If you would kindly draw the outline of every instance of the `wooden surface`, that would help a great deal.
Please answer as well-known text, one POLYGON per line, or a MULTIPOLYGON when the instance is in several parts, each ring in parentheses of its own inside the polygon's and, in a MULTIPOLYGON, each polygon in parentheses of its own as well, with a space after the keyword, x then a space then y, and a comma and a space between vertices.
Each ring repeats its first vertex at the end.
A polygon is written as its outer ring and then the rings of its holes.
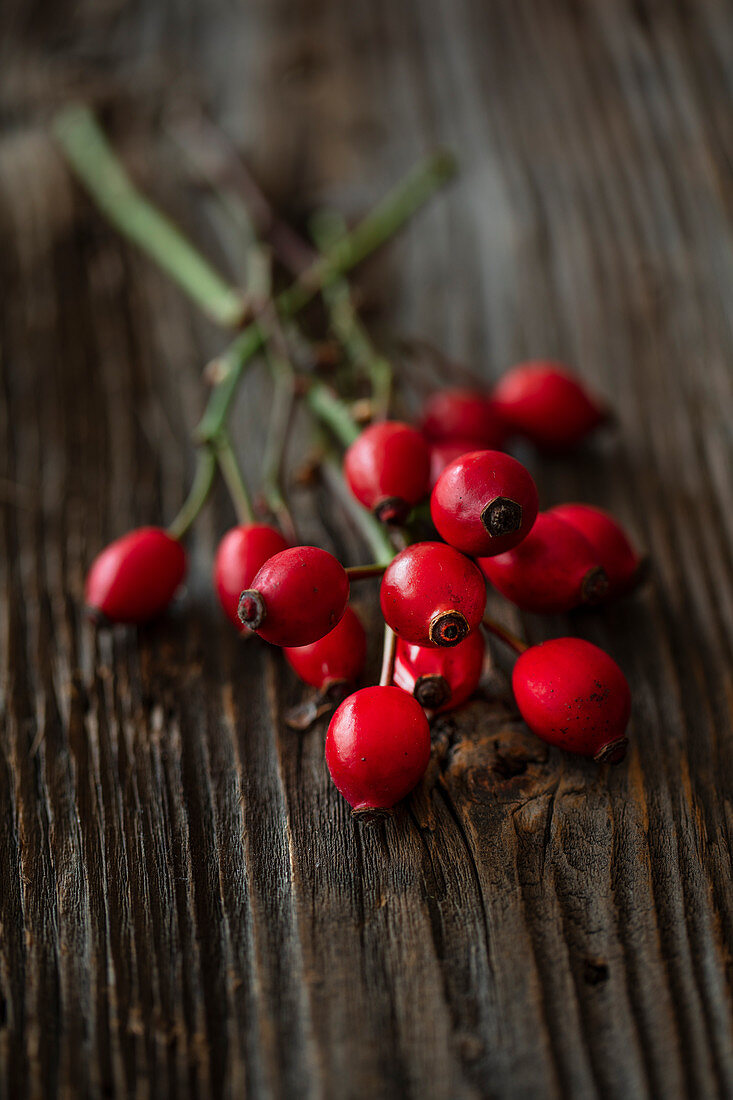
MULTIPOLYGON (((241 0, 9 3, 0 6, 0 516, 2 521, 0 651, 0 1096, 187 1097, 711 1097, 733 1095, 731 834, 733 827, 733 492, 733 7, 713 0, 241 0), (632 749, 625 765, 610 771, 549 750, 528 735, 496 696, 507 689, 503 658, 480 700, 436 725, 434 782, 384 826, 356 825, 326 776, 322 725, 302 737, 286 731, 281 715, 300 692, 274 650, 238 643, 211 599, 208 576, 216 539, 233 518, 221 493, 195 530, 188 593, 161 625, 96 634, 80 613, 84 570, 103 543, 133 525, 172 517, 192 473, 188 433, 204 401, 198 370, 223 341, 145 260, 126 247, 69 180, 45 133, 51 111, 73 93, 94 98, 133 172, 221 265, 225 255, 204 194, 191 187, 164 136, 167 114, 202 96, 291 218, 327 201, 355 217, 425 150, 441 142, 459 154, 463 178, 362 275, 375 333, 423 335, 489 377, 524 355, 563 356, 615 401, 621 426, 574 461, 530 462, 545 504, 581 497, 612 507, 654 557, 654 583, 640 596, 599 615, 522 623, 497 600, 493 610, 535 639, 571 630, 607 647, 622 663, 634 688, 632 749)), ((302 535, 358 561, 365 551, 323 493, 297 492, 302 535)), ((268 392, 261 371, 249 380, 232 424, 250 472, 255 471, 268 392)), ((374 584, 361 590, 362 606, 376 619, 374 584)))

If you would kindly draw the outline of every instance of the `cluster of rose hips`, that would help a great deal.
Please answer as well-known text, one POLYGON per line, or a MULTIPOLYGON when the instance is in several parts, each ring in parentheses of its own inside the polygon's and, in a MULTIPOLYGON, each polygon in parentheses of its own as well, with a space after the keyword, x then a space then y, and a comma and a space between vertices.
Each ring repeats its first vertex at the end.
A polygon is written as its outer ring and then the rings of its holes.
MULTIPOLYGON (((639 578, 640 558, 619 524, 609 514, 585 504, 566 504, 538 514, 538 491, 526 467, 502 450, 510 436, 522 436, 548 452, 574 447, 607 418, 605 411, 570 372, 552 363, 532 362, 511 369, 491 393, 445 389, 428 400, 418 427, 395 421, 381 421, 366 428, 344 454, 343 475, 353 496, 382 522, 401 530, 414 508, 428 498, 437 539, 407 544, 382 571, 380 609, 397 642, 381 683, 343 696, 363 675, 367 641, 358 616, 349 608, 350 574, 330 552, 311 546, 292 546, 270 525, 240 524, 221 540, 214 564, 214 583, 223 610, 236 627, 281 648, 299 678, 339 704, 328 727, 325 756, 334 783, 355 810, 387 809, 405 797, 423 776, 430 756, 429 714, 457 707, 476 690, 483 670, 486 581, 522 610, 559 613, 612 599, 630 590, 639 578)), ((585 641, 568 636, 527 648, 509 637, 519 654, 511 677, 517 706, 531 730, 550 744, 606 762, 618 762, 625 752, 631 695, 622 671, 605 652, 585 641)), ((141 622, 162 612, 186 574, 186 555, 179 541, 160 528, 143 528, 111 544, 94 561, 86 583, 86 602, 97 617, 120 622, 141 622)))

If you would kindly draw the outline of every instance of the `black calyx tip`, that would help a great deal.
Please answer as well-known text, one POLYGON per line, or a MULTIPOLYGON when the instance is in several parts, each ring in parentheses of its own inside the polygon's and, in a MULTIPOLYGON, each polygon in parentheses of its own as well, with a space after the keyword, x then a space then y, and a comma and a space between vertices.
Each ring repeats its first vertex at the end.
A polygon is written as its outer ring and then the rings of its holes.
POLYGON ((395 810, 391 807, 380 807, 363 806, 359 807, 352 807, 351 815, 353 820, 357 820, 364 825, 377 825, 390 819, 395 816, 395 810))
POLYGON ((596 763, 617 764, 621 763, 624 759, 626 755, 628 744, 628 738, 622 737, 608 743, 596 752, 593 758, 596 763))
POLYGON ((87 619, 96 627, 102 627, 111 625, 111 621, 101 609, 92 605, 85 605, 84 611, 87 619))
POLYGON ((430 710, 434 710, 448 702, 451 695, 451 689, 447 680, 439 674, 431 674, 418 677, 413 690, 413 695, 422 707, 430 710))
POLYGON ((406 520, 411 508, 402 498, 390 497, 379 502, 374 509, 374 514, 379 521, 386 524, 401 525, 406 520))
POLYGON ((432 644, 441 647, 451 647, 459 644, 469 633, 469 627, 466 619, 460 612, 452 611, 439 614, 430 622, 429 636, 432 644))
POLYGON ((266 606, 262 595, 256 590, 245 590, 241 593, 238 605, 238 617, 243 624, 255 630, 262 625, 266 616, 266 606))
POLYGON ((609 590, 609 581, 606 572, 600 567, 594 567, 587 572, 583 578, 581 589, 582 602, 587 605, 594 606, 603 602, 607 597, 609 590))
POLYGON ((519 503, 509 498, 500 496, 489 502, 481 513, 481 520, 490 537, 500 537, 511 533, 521 528, 523 511, 519 503))

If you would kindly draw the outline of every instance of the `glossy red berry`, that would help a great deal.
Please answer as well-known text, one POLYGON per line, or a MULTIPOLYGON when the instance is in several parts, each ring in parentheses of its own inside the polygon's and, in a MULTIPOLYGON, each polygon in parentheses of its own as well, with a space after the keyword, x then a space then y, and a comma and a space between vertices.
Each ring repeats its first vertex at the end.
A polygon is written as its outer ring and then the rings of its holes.
POLYGON ((478 449, 475 441, 460 439, 452 439, 430 444, 430 486, 432 490, 441 474, 451 462, 462 456, 478 449))
POLYGON ((239 630, 249 630, 241 622, 238 615, 238 606, 241 593, 250 585, 260 568, 269 558, 287 548, 289 544, 277 530, 267 525, 243 524, 231 528, 221 540, 216 553, 213 570, 213 581, 221 605, 226 615, 239 630))
POLYGON ((429 447, 421 433, 402 422, 388 421, 375 424, 364 430, 346 452, 344 459, 344 476, 354 496, 383 522, 402 523, 413 507, 429 494, 430 456, 429 447))
POLYGON ((407 547, 396 556, 387 568, 382 580, 380 595, 382 612, 387 623, 400 638, 415 645, 451 647, 456 645, 481 623, 486 601, 485 582, 478 567, 469 559, 450 546, 435 542, 420 542, 407 547))
POLYGON ((583 503, 569 503, 552 508, 549 513, 567 522, 583 535, 591 545, 609 580, 609 597, 614 598, 631 590, 639 581, 642 573, 643 559, 634 547, 625 531, 614 517, 602 509, 583 503))
POLYGON ((300 647, 285 647, 283 652, 288 662, 300 679, 321 691, 327 691, 336 685, 355 684, 363 672, 367 648, 365 631, 355 612, 348 605, 343 616, 335 628, 322 638, 308 645, 300 647))
POLYGON ((238 608, 240 620, 272 644, 291 647, 309 645, 333 630, 344 614, 349 595, 349 582, 344 568, 333 555, 324 550, 309 545, 282 550, 265 562, 254 578, 250 587, 241 593, 238 608))
POLYGON ((499 592, 523 610, 540 613, 557 613, 566 612, 583 604, 593 605, 602 601, 608 594, 608 579, 600 564, 598 556, 584 536, 568 523, 549 512, 539 514, 529 535, 514 549, 498 556, 480 559, 478 563, 487 578, 499 592))
POLYGON ((493 390, 493 399, 500 414, 514 431, 532 441, 541 449, 558 452, 573 448, 608 418, 608 411, 598 399, 589 392, 581 380, 560 363, 538 360, 521 363, 505 373, 493 390))
POLYGON ((421 429, 426 438, 435 443, 458 439, 471 441, 473 445, 468 449, 473 450, 484 448, 500 450, 503 446, 507 436, 507 428, 491 397, 482 391, 456 388, 439 391, 428 398, 423 408, 420 424, 421 429))
POLYGON ((408 644, 401 639, 397 641, 393 680, 396 685, 414 696, 421 706, 439 713, 453 709, 468 699, 477 688, 482 674, 486 644, 480 630, 475 630, 450 650, 408 644))
POLYGON ((349 696, 337 709, 330 723, 326 740, 326 761, 334 784, 356 811, 390 808, 403 799, 417 784, 427 768, 431 750, 429 726, 422 708, 411 695, 394 686, 366 687, 349 696))
POLYGON ((618 763, 624 758, 627 744, 625 733, 631 710, 630 690, 623 672, 608 654, 591 643, 578 638, 562 637, 529 648, 518 658, 513 671, 513 690, 519 710, 530 729, 546 742, 569 751, 592 757, 599 762, 618 763))
POLYGON ((132 531, 108 545, 95 559, 86 578, 85 591, 85 604, 91 616, 97 619, 123 623, 140 623, 156 617, 165 609, 185 576, 187 565, 186 554, 181 544, 163 529, 155 527, 144 527, 132 531))
POLYGON ((523 465, 509 455, 496 451, 487 450, 469 452, 450 463, 439 477, 431 495, 431 515, 438 532, 451 545, 470 556, 485 556, 502 553, 517 545, 529 532, 537 516, 538 496, 534 481, 523 465))

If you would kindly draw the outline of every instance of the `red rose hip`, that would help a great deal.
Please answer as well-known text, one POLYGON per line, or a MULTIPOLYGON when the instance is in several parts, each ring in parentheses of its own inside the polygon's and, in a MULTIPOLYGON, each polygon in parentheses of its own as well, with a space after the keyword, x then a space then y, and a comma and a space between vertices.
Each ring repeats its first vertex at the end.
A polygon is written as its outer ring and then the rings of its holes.
POLYGON ((431 515, 438 532, 451 545, 470 556, 486 556, 503 553, 520 543, 530 531, 537 515, 538 495, 534 481, 523 465, 509 455, 496 451, 487 450, 469 452, 450 463, 437 480, 431 496, 431 515))
POLYGON ((353 495, 383 522, 402 523, 413 507, 429 494, 430 455, 428 444, 418 431, 401 422, 388 421, 366 428, 346 452, 344 459, 344 476, 353 495))
POLYGON ((360 620, 348 605, 343 616, 335 628, 322 638, 308 645, 300 647, 285 647, 283 651, 288 662, 300 679, 323 692, 342 684, 354 684, 362 674, 366 658, 366 635, 360 620))
POLYGON ((552 745, 593 758, 598 762, 618 763, 623 759, 627 746, 626 730, 631 710, 630 690, 623 672, 612 658, 601 649, 582 639, 563 637, 527 649, 515 663, 512 680, 513 690, 518 707, 527 725, 538 737, 552 745))
POLYGON ((468 453, 478 449, 475 441, 460 439, 453 439, 430 444, 430 484, 431 490, 446 467, 456 459, 468 453))
POLYGON ((507 435, 507 427, 490 396, 479 390, 455 388, 439 391, 428 398, 423 408, 420 424, 424 436, 433 443, 450 441, 458 438, 472 442, 471 450, 484 448, 500 450, 503 446, 507 435))
POLYGON ((608 594, 608 579, 593 548, 581 533, 551 512, 539 514, 529 535, 514 549, 498 556, 479 559, 478 563, 484 574, 500 593, 523 610, 538 613, 563 613, 584 604, 593 605, 601 602, 608 594))
POLYGON ((265 562, 254 578, 251 587, 241 593, 238 607, 239 619, 271 644, 291 647, 309 645, 333 630, 344 614, 349 595, 349 582, 344 568, 333 555, 317 547, 300 546, 281 551, 265 562))
POLYGON ((375 686, 365 688, 349 696, 337 709, 330 723, 326 740, 326 760, 333 783, 355 811, 388 809, 403 799, 417 784, 427 768, 431 750, 429 726, 421 705, 410 695, 395 686, 375 686))
POLYGON ((614 517, 602 509, 587 504, 567 503, 550 509, 549 514, 556 516, 572 526, 590 543, 609 580, 609 598, 615 598, 633 589, 642 577, 644 559, 635 549, 625 531, 614 517))
POLYGON ((409 546, 397 554, 384 573, 380 593, 381 608, 386 621, 399 638, 416 645, 447 647, 455 646, 481 623, 486 601, 485 582, 478 567, 469 559, 450 546, 435 542, 421 542, 409 546))
POLYGON ((589 392, 579 378, 560 363, 538 360, 521 363, 506 372, 498 382, 493 392, 493 401, 499 413, 513 430, 533 442, 540 448, 550 452, 559 452, 573 448, 596 428, 608 419, 608 411, 599 400, 589 392))
POLYGON ((94 560, 87 576, 85 586, 85 602, 90 615, 95 619, 121 623, 140 623, 156 617, 166 608, 185 576, 187 565, 186 553, 179 541, 159 527, 144 527, 132 531, 108 545, 94 560))
POLYGON ((449 649, 417 646, 398 638, 393 675, 393 682, 402 689, 412 694, 421 706, 439 713, 454 709, 469 698, 477 688, 482 674, 485 651, 485 645, 482 633, 476 629, 455 647, 449 649))
POLYGON ((241 622, 238 615, 238 606, 241 592, 248 587, 263 564, 276 553, 288 548, 288 541, 275 529, 267 525, 253 524, 241 524, 230 529, 221 540, 216 553, 213 570, 214 585, 223 610, 232 623, 240 630, 249 630, 241 622))

